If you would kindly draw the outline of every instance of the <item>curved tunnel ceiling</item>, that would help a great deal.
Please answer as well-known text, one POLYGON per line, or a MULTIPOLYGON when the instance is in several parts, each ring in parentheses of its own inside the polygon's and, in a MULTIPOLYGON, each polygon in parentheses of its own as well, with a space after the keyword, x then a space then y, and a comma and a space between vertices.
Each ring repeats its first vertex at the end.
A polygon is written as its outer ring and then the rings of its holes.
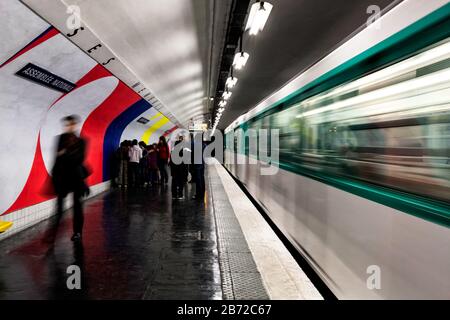
POLYGON ((241 115, 254 107, 297 75, 316 62, 366 22, 369 17, 366 9, 371 5, 377 5, 382 9, 401 1, 387 0, 360 0, 356 1, 340 0, 269 0, 273 4, 273 8, 264 30, 256 36, 249 38, 248 33, 244 34, 243 49, 251 55, 244 69, 233 74, 240 80, 233 89, 233 94, 219 123, 218 128, 224 129, 233 121, 241 115))
MULTIPOLYGON (((231 0, 175 0, 153 1, 144 0, 122 1, 98 0, 66 0, 62 1, 38 0, 23 0, 23 2, 64 33, 65 23, 69 16, 66 12, 67 6, 75 5, 79 7, 82 24, 106 47, 119 59, 137 80, 128 80, 132 77, 124 72, 108 69, 119 78, 134 88, 143 97, 146 92, 139 92, 146 87, 162 104, 161 111, 177 124, 183 126, 188 126, 193 118, 197 118, 208 113, 212 102, 208 99, 216 89, 210 85, 216 82, 217 68, 231 0), (135 88, 133 84, 139 84, 135 88)), ((89 48, 89 40, 74 38, 72 40, 83 49, 89 48)), ((92 52, 93 58, 99 61, 96 56, 97 52, 92 52)))

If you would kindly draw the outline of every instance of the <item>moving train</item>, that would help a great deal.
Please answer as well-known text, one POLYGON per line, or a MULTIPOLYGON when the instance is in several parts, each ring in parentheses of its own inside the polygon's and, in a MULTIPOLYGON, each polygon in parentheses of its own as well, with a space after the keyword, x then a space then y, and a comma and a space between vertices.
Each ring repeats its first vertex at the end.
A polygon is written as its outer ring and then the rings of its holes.
POLYGON ((404 1, 381 17, 381 29, 368 25, 321 60, 230 125, 226 130, 225 166, 246 188, 280 230, 315 270, 338 299, 450 299, 450 5, 444 1, 404 1), (271 130, 278 130, 279 139, 275 148, 269 144, 262 154, 251 148, 245 136, 252 129, 264 135, 271 130), (273 175, 263 175, 260 169, 268 166, 277 167, 273 175))

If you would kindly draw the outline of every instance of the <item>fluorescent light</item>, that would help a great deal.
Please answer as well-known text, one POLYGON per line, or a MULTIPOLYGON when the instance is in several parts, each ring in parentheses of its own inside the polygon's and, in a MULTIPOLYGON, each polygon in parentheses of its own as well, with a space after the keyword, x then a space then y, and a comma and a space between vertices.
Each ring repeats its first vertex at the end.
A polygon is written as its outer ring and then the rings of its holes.
POLYGON ((219 104, 219 106, 223 108, 224 107, 227 105, 227 101, 222 100, 219 104))
POLYGON ((249 33, 251 35, 257 35, 261 31, 262 31, 267 21, 271 11, 274 5, 264 1, 254 3, 251 8, 251 9, 245 30, 250 30, 249 33))
POLYGON ((227 100, 231 97, 232 93, 233 92, 231 92, 227 90, 227 91, 224 92, 222 96, 224 100, 227 100))
POLYGON ((236 84, 238 80, 238 78, 231 76, 232 77, 228 77, 226 81, 226 87, 230 88, 230 89, 234 87, 236 84))
POLYGON ((233 62, 233 67, 238 70, 242 69, 246 64, 249 57, 249 54, 243 51, 241 52, 236 53, 233 62))

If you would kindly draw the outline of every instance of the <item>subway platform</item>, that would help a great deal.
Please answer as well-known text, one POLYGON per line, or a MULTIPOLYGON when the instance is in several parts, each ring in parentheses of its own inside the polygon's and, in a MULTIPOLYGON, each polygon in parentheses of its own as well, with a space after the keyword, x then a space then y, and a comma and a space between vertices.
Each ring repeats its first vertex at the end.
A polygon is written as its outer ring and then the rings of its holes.
POLYGON ((218 162, 207 165, 206 176, 207 192, 203 202, 190 200, 196 185, 188 184, 184 200, 172 200, 170 186, 107 191, 85 202, 85 225, 83 242, 79 244, 70 241, 72 218, 70 210, 65 213, 54 247, 43 241, 45 233, 51 224, 51 218, 0 242, 0 299, 219 299, 232 300, 301 299, 322 299, 321 295, 264 219, 224 168, 218 162), (68 290, 69 266, 79 266, 81 290, 68 290))

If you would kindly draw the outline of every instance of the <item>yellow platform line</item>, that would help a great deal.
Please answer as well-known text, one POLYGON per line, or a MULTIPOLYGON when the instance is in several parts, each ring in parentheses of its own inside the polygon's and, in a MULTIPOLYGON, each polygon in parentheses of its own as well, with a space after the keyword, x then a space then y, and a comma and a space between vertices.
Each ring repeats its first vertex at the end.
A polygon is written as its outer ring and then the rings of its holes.
POLYGON ((12 222, 2 221, 0 221, 0 233, 2 233, 8 230, 13 224, 12 222))
POLYGON ((142 136, 141 139, 143 141, 147 144, 148 144, 153 133, 169 122, 169 120, 168 118, 164 116, 163 118, 158 121, 146 130, 142 136))

